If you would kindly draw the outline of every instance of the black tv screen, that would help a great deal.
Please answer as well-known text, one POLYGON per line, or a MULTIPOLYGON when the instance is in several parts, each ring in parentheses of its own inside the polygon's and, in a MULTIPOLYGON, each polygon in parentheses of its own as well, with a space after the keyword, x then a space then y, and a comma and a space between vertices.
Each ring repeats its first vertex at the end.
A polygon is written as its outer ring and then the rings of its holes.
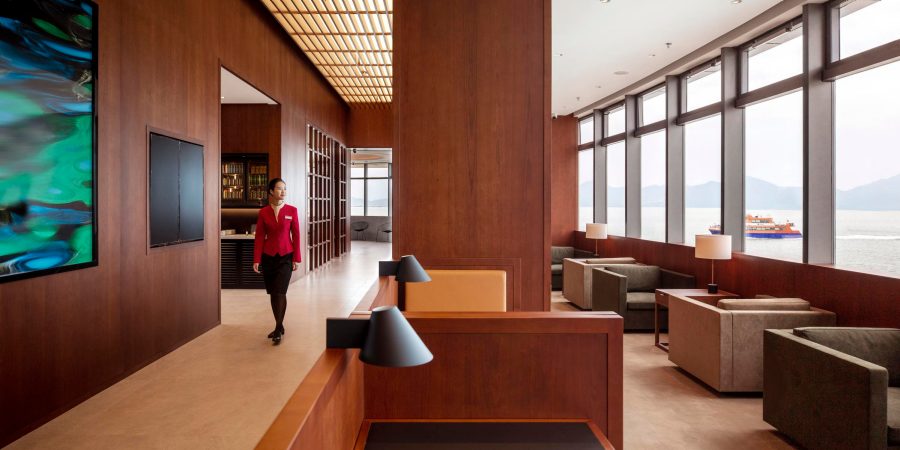
POLYGON ((203 194, 204 190, 203 167, 203 146, 155 133, 150 133, 150 247, 157 247, 201 240, 204 238, 204 211, 203 194))

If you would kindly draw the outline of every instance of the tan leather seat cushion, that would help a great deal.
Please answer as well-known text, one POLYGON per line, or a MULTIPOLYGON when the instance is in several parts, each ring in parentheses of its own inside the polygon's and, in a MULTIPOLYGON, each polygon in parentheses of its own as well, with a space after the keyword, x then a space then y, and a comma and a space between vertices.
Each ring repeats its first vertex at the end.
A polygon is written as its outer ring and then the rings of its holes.
POLYGON ((900 387, 888 387, 888 394, 887 416, 888 436, 889 445, 900 445, 900 387))
POLYGON ((767 298, 765 299, 725 299, 717 301, 717 307, 724 310, 741 310, 764 311, 808 311, 810 308, 809 302, 799 298, 767 298))
POLYGON ((501 270, 426 270, 433 281, 422 283, 406 283, 406 311, 435 312, 460 312, 471 311, 502 312, 506 311, 506 272, 501 270))
POLYGON ((654 310, 655 300, 655 293, 649 292, 630 292, 626 294, 626 308, 629 310, 654 310))

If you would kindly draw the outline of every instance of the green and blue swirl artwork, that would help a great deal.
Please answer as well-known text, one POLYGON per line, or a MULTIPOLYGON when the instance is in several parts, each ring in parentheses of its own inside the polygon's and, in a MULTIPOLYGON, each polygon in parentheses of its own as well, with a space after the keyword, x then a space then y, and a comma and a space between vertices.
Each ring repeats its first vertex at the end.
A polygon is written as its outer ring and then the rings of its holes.
POLYGON ((0 282, 96 264, 96 214, 95 195, 96 136, 95 131, 96 3, 80 0, 0 0, 0 282))

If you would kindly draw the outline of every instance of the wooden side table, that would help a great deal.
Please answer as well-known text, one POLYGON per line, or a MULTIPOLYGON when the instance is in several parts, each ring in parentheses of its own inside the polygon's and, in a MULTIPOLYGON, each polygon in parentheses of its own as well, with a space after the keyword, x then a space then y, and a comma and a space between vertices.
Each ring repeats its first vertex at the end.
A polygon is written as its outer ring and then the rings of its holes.
POLYGON ((690 298, 710 305, 715 306, 720 299, 739 298, 739 295, 726 291, 721 290, 715 294, 711 294, 705 289, 656 289, 655 294, 654 317, 654 329, 655 337, 654 342, 655 346, 667 352, 669 351, 667 342, 660 342, 660 326, 659 315, 660 307, 668 308, 669 298, 670 295, 677 295, 690 298))

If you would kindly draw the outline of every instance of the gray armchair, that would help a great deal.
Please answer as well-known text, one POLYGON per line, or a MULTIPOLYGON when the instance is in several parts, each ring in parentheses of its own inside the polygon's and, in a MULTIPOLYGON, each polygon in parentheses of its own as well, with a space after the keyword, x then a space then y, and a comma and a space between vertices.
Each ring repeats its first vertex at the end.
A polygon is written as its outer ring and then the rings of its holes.
MULTIPOLYGON (((654 330, 654 320, 655 290, 661 288, 696 288, 696 277, 648 265, 616 265, 592 269, 592 311, 613 311, 624 317, 624 330, 654 330)), ((660 328, 667 328, 667 311, 660 311, 660 328)))
POLYGON ((765 330, 764 341, 763 418, 767 422, 803 446, 818 449, 883 449, 900 445, 900 330, 868 328, 823 328, 814 327, 789 330, 765 330))
POLYGON ((589 258, 593 256, 592 252, 576 249, 574 247, 556 246, 551 246, 551 270, 552 290, 563 290, 563 260, 567 258, 589 258))
POLYGON ((590 310, 592 307, 592 269, 617 264, 636 264, 635 259, 628 257, 620 257, 618 258, 595 258, 583 259, 567 258, 563 260, 563 296, 574 305, 582 309, 590 310))

